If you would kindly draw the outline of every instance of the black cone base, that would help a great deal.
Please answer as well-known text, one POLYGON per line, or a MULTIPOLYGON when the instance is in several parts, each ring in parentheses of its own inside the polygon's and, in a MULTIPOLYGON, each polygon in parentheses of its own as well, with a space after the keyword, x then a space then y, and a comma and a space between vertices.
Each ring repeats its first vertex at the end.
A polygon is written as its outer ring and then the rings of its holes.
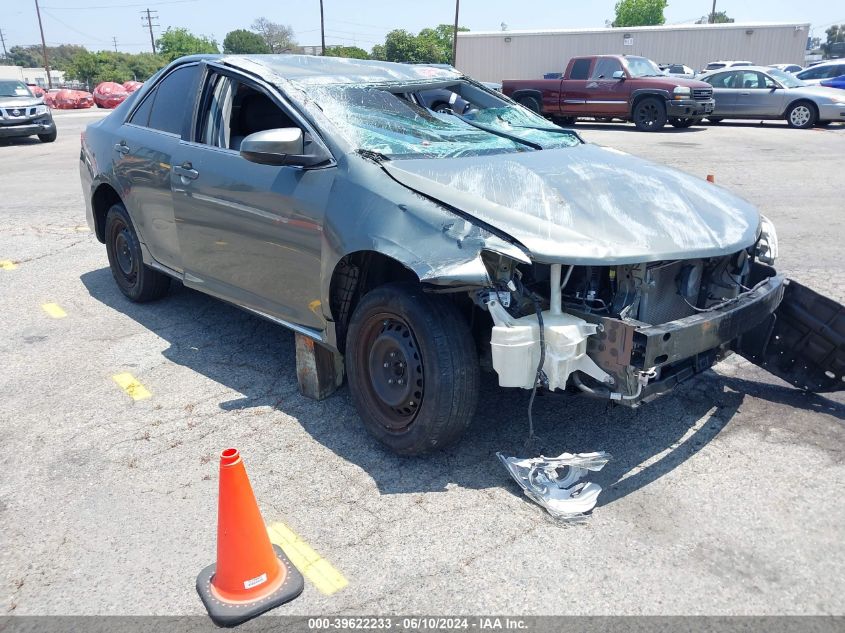
POLYGON ((211 591, 211 583, 216 570, 216 564, 212 564, 201 571, 197 578, 196 589, 206 608, 212 621, 218 626, 231 627, 242 623, 278 606, 294 599, 300 595, 304 588, 304 579, 299 571, 289 560, 279 546, 273 545, 274 550, 279 561, 287 569, 287 576, 281 586, 272 593, 254 602, 248 603, 230 603, 219 600, 211 591))

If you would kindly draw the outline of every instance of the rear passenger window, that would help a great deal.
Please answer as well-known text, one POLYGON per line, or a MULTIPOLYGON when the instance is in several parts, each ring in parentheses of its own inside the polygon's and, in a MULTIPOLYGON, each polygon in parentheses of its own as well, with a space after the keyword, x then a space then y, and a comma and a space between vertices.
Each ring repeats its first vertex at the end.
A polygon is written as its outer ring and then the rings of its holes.
POLYGON ((584 80, 588 79, 591 62, 591 59, 578 59, 574 62, 570 76, 570 79, 580 80, 584 80))
POLYGON ((154 88, 144 99, 144 100, 131 116, 130 123, 137 125, 147 127, 152 106, 157 91, 154 88))
MULTIPOLYGON (((195 84, 198 72, 198 65, 191 65, 178 68, 165 77, 156 87, 153 101, 149 98, 145 101, 152 101, 152 106, 149 116, 147 127, 175 134, 181 134, 186 112, 191 108, 196 89, 195 84)), ((142 126, 144 123, 137 122, 133 116, 133 121, 142 126)))

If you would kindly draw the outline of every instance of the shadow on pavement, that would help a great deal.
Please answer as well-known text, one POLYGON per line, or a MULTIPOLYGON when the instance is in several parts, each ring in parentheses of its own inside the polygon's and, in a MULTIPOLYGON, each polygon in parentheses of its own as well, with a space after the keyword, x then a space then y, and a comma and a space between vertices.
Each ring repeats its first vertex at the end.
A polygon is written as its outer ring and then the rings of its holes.
POLYGON ((405 458, 392 455, 367 434, 351 403, 347 386, 321 403, 300 396, 297 390, 293 335, 284 329, 174 282, 170 296, 153 304, 131 304, 118 290, 107 267, 80 276, 91 297, 142 325, 168 342, 164 357, 244 395, 218 404, 224 410, 237 410, 268 406, 295 418, 313 438, 343 459, 360 466, 376 482, 382 494, 443 491, 451 484, 472 489, 502 487, 519 492, 495 457, 495 451, 524 456, 607 450, 614 460, 591 478, 606 489, 599 502, 606 505, 641 488, 682 464, 716 436, 732 420, 747 393, 793 407, 824 412, 843 418, 843 406, 786 388, 725 377, 709 371, 658 400, 635 410, 565 394, 538 396, 534 408, 535 430, 541 441, 529 455, 522 453, 527 434, 527 391, 499 389, 495 375, 483 374, 477 412, 464 440, 454 447, 423 457, 405 458), (656 456, 660 457, 645 467, 640 465, 656 456))

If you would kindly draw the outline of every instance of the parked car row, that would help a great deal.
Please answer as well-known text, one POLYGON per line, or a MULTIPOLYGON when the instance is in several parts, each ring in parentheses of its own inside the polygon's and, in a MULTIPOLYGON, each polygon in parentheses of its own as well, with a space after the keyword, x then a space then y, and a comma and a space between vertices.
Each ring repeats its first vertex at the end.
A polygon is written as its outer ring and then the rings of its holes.
POLYGON ((692 79, 692 69, 681 64, 656 64, 647 58, 636 56, 601 55, 572 58, 560 78, 551 73, 538 80, 503 80, 503 92, 530 110, 565 125, 571 125, 581 116, 605 122, 615 120, 632 121, 639 130, 656 131, 669 124, 682 129, 699 123, 705 119, 716 124, 726 118, 785 119, 791 127, 806 128, 845 120, 845 94, 839 89, 845 82, 835 78, 845 74, 845 60, 827 62, 805 70, 795 75, 773 66, 756 66, 746 61, 718 61, 708 65, 709 71, 692 79))

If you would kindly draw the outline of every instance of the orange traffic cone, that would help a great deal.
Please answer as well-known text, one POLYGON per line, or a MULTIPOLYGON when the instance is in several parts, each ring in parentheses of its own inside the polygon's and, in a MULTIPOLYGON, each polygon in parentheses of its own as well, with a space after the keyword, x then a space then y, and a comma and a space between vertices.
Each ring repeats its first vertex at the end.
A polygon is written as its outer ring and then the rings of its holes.
POLYGON ((234 626, 295 598, 304 590, 304 580, 299 571, 293 566, 279 547, 271 544, 240 455, 237 449, 230 448, 222 451, 220 463, 217 552, 217 562, 205 568, 197 578, 196 588, 214 623, 221 626, 234 626))

